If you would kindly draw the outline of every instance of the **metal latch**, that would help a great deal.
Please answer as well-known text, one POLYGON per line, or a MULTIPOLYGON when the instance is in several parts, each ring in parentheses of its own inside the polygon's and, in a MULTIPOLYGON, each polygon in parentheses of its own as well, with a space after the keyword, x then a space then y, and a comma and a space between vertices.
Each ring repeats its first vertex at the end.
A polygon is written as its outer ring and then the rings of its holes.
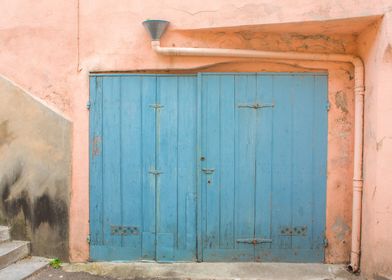
POLYGON ((244 243, 256 245, 256 244, 265 243, 272 243, 272 239, 254 238, 256 239, 237 239, 236 242, 239 243, 244 243))
POLYGON ((248 108, 257 109, 269 107, 274 107, 274 104, 264 104, 257 103, 253 104, 238 104, 238 107, 241 108, 248 108))
POLYGON ((202 171, 206 174, 212 174, 215 170, 216 169, 202 168, 202 171))

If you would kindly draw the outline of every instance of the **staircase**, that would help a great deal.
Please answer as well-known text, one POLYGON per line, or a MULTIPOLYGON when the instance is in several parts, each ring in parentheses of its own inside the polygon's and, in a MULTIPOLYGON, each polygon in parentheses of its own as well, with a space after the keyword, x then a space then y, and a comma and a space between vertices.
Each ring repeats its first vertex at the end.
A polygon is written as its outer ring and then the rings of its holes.
POLYGON ((48 265, 49 261, 47 259, 38 257, 30 257, 30 242, 26 241, 14 241, 10 240, 10 231, 8 227, 4 226, 0 226, 0 280, 13 280, 24 279, 41 269, 48 265))

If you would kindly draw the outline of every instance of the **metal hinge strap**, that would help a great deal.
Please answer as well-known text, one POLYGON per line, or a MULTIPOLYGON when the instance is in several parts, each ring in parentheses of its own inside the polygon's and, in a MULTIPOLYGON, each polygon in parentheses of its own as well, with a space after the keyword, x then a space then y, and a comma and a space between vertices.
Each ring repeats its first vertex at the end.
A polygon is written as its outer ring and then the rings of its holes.
POLYGON ((159 109, 165 107, 163 105, 159 104, 151 104, 148 106, 155 109, 159 109))
POLYGON ((163 173, 162 171, 156 170, 150 170, 149 173, 155 175, 159 175, 163 173))
POLYGON ((267 243, 272 243, 272 239, 267 239, 257 238, 255 239, 237 239, 236 242, 239 243, 246 243, 256 245, 254 244, 267 243))
POLYGON ((328 111, 329 111, 331 107, 331 103, 328 101, 327 100, 326 109, 328 111))
POLYGON ((274 107, 274 104, 262 104, 257 103, 253 104, 238 104, 238 107, 241 108, 248 108, 257 109, 269 107, 274 107))
POLYGON ((202 168, 202 171, 206 174, 212 174, 215 170, 216 169, 202 168))

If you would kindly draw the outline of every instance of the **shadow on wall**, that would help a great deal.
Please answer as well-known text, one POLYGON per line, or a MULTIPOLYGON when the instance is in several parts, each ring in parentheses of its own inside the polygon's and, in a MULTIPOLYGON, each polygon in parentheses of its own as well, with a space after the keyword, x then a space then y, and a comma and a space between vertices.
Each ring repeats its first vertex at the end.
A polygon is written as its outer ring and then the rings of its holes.
POLYGON ((0 216, 0 224, 10 225, 12 238, 20 240, 31 240, 32 255, 61 258, 68 261, 69 201, 70 186, 71 126, 70 122, 35 100, 10 82, 0 77, 0 216))

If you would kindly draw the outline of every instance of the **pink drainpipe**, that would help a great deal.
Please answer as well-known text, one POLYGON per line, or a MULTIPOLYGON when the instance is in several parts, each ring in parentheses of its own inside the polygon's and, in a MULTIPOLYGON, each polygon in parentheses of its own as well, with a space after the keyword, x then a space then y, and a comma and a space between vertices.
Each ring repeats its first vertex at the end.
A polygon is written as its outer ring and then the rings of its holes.
POLYGON ((359 270, 361 232, 362 193, 363 187, 363 175, 362 171, 363 159, 363 134, 364 112, 364 95, 365 91, 364 80, 364 65, 361 59, 356 56, 348 54, 305 53, 301 52, 288 52, 266 51, 235 49, 205 48, 190 48, 168 47, 160 47, 160 40, 153 40, 151 43, 153 49, 156 53, 169 56, 196 56, 219 57, 263 58, 263 59, 286 60, 328 61, 333 62, 341 62, 350 63, 354 66, 355 72, 355 124, 354 147, 354 157, 353 194, 352 225, 352 233, 351 262, 348 268, 354 272, 359 270))

